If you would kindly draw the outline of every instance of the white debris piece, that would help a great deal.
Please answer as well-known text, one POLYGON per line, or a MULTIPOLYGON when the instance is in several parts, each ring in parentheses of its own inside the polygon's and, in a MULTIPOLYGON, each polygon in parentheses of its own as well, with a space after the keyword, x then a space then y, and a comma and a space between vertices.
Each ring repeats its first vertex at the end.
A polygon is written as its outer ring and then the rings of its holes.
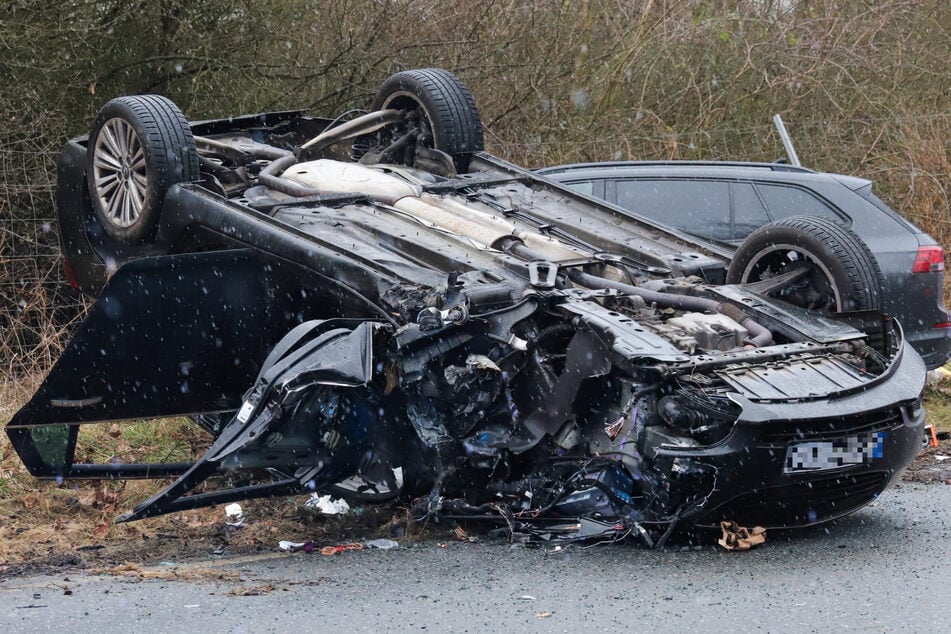
POLYGON ((226 517, 226 525, 234 527, 240 527, 244 525, 243 509, 240 504, 236 503, 226 505, 225 509, 226 517))
POLYGON ((313 508, 319 510, 321 513, 330 515, 341 514, 348 512, 350 508, 347 502, 341 499, 333 500, 330 495, 320 495, 314 492, 305 504, 306 508, 313 508))
POLYGON ((368 548, 374 548, 386 550, 395 549, 399 547, 398 542, 388 539, 375 539, 364 542, 364 545, 368 548))
POLYGON ((935 385, 947 382, 951 377, 951 364, 949 364, 929 371, 926 376, 927 385, 935 385))

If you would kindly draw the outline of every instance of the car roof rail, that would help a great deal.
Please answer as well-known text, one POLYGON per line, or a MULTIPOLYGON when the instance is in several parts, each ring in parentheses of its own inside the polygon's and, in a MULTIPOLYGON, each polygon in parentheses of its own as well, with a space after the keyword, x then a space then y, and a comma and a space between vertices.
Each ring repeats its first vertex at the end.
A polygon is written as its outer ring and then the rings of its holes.
POLYGON ((804 167, 778 162, 767 163, 763 162, 719 161, 678 160, 654 161, 636 160, 630 161, 594 162, 570 164, 539 168, 535 171, 541 174, 548 174, 589 169, 617 167, 720 167, 766 169, 779 172, 815 173, 815 171, 804 167))

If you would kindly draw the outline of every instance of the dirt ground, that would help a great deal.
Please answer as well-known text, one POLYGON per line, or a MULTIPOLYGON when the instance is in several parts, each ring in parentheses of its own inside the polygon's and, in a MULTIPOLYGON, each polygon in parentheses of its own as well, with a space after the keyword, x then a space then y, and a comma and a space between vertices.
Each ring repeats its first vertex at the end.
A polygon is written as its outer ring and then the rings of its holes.
MULTIPOLYGON (((418 541, 458 540, 452 526, 444 524, 419 525, 409 517, 406 509, 391 505, 361 508, 342 516, 323 516, 300 505, 304 498, 250 501, 243 504, 246 519, 245 527, 236 530, 226 527, 222 508, 203 509, 126 525, 113 525, 110 520, 120 509, 106 500, 99 508, 83 507, 78 498, 63 508, 64 517, 41 526, 30 526, 27 520, 35 514, 35 508, 29 499, 20 501, 18 511, 8 503, 0 506, 6 513, 0 512, 0 537, 5 544, 0 562, 0 576, 15 576, 71 569, 81 569, 126 576, 145 574, 139 567, 164 563, 276 551, 280 540, 302 542, 313 541, 316 548, 382 537, 396 539, 403 548, 418 541)), ((936 486, 951 485, 951 441, 945 439, 935 448, 928 448, 907 468, 902 481, 930 484, 936 486)), ((101 488, 76 494, 102 498, 101 488)))
POLYGON ((937 447, 925 447, 916 459, 908 468, 902 478, 906 481, 934 484, 951 484, 951 439, 945 438, 951 430, 951 380, 946 379, 941 382, 930 386, 925 390, 924 403, 927 413, 927 423, 933 425, 939 438, 937 447))
MULTIPOLYGON (((326 516, 305 507, 306 495, 244 502, 245 526, 235 531, 226 526, 223 508, 200 509, 127 524, 114 525, 114 519, 165 485, 159 481, 53 483, 34 480, 19 462, 4 434, 0 439, 0 577, 68 569, 96 570, 111 574, 136 575, 137 566, 220 556, 276 551, 280 540, 299 542, 313 541, 316 548, 381 537, 395 539, 405 547, 419 540, 449 541, 458 538, 449 524, 419 524, 399 505, 357 508, 343 516, 326 516)), ((129 458, 129 453, 168 452, 172 439, 185 452, 195 452, 198 441, 174 421, 156 426, 152 422, 120 432, 105 426, 94 438, 95 453, 87 458, 104 460, 113 454, 129 458), (155 447, 144 446, 141 438, 150 437, 155 447)), ((951 440, 944 439, 935 447, 925 447, 903 476, 903 481, 942 486, 951 485, 951 440)), ((930 420, 942 433, 951 430, 951 384, 928 388, 925 401, 930 420)), ((168 458, 146 454, 145 459, 168 458)))
POLYGON ((940 484, 951 485, 951 440, 941 440, 937 447, 927 447, 922 452, 908 468, 903 476, 903 481, 931 484, 940 484))
POLYGON ((78 569, 127 576, 139 575, 143 566, 219 557, 278 551, 280 541, 312 542, 315 549, 380 538, 396 539, 404 547, 418 540, 454 538, 450 526, 417 524, 407 517, 406 510, 392 504, 373 508, 355 508, 345 515, 327 516, 294 504, 296 500, 279 499, 242 502, 246 525, 237 529, 226 526, 223 508, 203 509, 126 525, 115 525, 108 521, 89 531, 88 521, 55 521, 45 527, 31 527, 23 524, 18 514, 0 515, 0 523, 20 527, 0 529, 1 539, 5 542, 4 555, 0 560, 0 577, 48 573, 59 570, 78 569))

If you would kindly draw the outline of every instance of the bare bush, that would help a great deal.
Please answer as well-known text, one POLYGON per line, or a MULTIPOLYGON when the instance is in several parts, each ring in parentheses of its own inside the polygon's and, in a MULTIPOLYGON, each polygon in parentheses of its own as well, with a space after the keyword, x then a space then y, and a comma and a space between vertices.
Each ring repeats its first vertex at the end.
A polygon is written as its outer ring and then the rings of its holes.
POLYGON ((601 0, 542 3, 525 0, 343 0, 339 1, 165 0, 155 2, 72 0, 65 2, 15 2, 0 17, 0 73, 15 90, 0 95, 0 249, 0 355, 11 376, 47 367, 82 303, 61 289, 52 203, 58 149, 69 135, 81 134, 104 101, 120 94, 155 92, 167 94, 195 118, 259 110, 306 106, 323 115, 368 102, 387 74, 409 67, 443 66, 459 74, 479 98, 490 151, 527 165, 613 159, 709 159, 776 160, 782 148, 769 120, 774 112, 784 115, 805 163, 814 168, 873 177, 882 196, 947 246, 951 245, 948 210, 951 67, 944 62, 951 39, 951 5, 941 0, 841 3, 828 0, 637 1, 601 0))

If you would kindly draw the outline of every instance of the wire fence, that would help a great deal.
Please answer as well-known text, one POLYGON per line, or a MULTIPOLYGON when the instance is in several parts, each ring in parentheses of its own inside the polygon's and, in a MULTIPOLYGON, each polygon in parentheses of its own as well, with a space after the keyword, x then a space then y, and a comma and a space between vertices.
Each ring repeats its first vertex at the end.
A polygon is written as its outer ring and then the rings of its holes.
POLYGON ((0 379, 12 382, 48 369, 59 353, 64 342, 63 334, 85 309, 85 301, 66 284, 60 267, 59 244, 54 208, 56 162, 62 145, 42 132, 37 124, 8 130, 0 144, 0 260, 0 361, 6 369, 0 379))
POLYGON ((681 159, 773 161, 784 154, 769 118, 781 112, 804 163, 815 169, 870 177, 885 200, 950 247, 951 121, 947 98, 951 66, 934 62, 951 40, 951 5, 944 0, 844 3, 828 0, 786 2, 690 0, 675 2, 596 0, 544 4, 529 0, 340 0, 336 3, 288 0, 263 3, 229 0, 175 0, 159 3, 128 3, 117 0, 72 0, 68 2, 16 2, 0 15, 0 76, 13 90, 0 92, 0 362, 6 381, 48 369, 86 303, 63 282, 54 209, 56 167, 61 147, 69 136, 83 133, 103 102, 116 95, 155 92, 172 97, 193 119, 310 105, 323 116, 368 103, 385 76, 403 68, 441 66, 458 73, 476 96, 485 122, 488 150, 529 167, 585 161, 681 159))

